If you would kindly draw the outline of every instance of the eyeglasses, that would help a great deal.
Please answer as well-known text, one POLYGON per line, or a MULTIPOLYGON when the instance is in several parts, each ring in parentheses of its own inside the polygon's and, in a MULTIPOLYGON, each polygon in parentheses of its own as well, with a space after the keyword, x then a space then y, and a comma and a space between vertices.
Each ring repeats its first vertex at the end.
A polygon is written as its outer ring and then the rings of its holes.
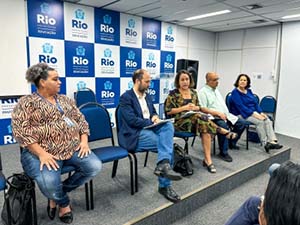
POLYGON ((219 80, 219 78, 214 78, 216 79, 211 79, 211 81, 215 82, 219 80))

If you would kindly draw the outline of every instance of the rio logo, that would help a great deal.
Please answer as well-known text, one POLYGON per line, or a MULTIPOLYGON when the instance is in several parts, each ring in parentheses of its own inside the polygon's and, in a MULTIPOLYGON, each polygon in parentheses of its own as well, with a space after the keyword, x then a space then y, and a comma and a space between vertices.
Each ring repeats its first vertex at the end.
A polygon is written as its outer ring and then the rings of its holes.
POLYGON ((173 37, 170 35, 165 35, 165 41, 175 42, 174 41, 174 37, 173 37))
POLYGON ((45 24, 50 25, 54 25, 56 24, 56 20, 53 18, 49 18, 48 16, 40 14, 37 14, 37 23, 45 24))
POLYGON ((113 34, 114 32, 114 28, 109 26, 110 25, 101 24, 100 27, 100 32, 109 33, 113 34))
POLYGON ((58 61, 56 57, 51 57, 50 55, 46 55, 40 54, 39 57, 39 62, 42 63, 48 63, 48 64, 50 63, 54 64, 58 62, 56 61, 58 61))
POLYGON ((72 26, 73 28, 84 29, 84 30, 88 29, 88 25, 85 23, 81 21, 73 19, 72 22, 72 26))
POLYGON ((73 59, 73 64, 76 65, 88 65, 89 62, 88 59, 86 59, 82 57, 74 56, 73 59))
POLYGON ((126 28, 125 31, 125 35, 127 36, 131 36, 136 37, 137 36, 137 32, 135 30, 128 28, 126 28))
POLYGON ((151 32, 147 32, 146 34, 146 38, 149 39, 157 40, 155 39, 157 39, 157 35, 155 33, 151 32))

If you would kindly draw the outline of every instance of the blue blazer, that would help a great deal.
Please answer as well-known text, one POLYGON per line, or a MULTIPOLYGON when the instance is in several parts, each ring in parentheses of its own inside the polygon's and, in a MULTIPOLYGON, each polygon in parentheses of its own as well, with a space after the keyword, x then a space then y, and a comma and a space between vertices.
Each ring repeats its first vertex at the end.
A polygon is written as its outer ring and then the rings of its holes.
POLYGON ((148 94, 146 94, 146 100, 147 104, 150 114, 150 118, 143 119, 143 115, 142 110, 139 103, 138 99, 133 90, 133 89, 127 91, 120 97, 119 106, 120 114, 119 131, 118 135, 119 139, 119 145, 124 148, 130 151, 134 151, 136 148, 138 142, 138 138, 141 131, 144 127, 152 124, 151 118, 155 115, 157 115, 157 113, 152 102, 152 97, 148 94))

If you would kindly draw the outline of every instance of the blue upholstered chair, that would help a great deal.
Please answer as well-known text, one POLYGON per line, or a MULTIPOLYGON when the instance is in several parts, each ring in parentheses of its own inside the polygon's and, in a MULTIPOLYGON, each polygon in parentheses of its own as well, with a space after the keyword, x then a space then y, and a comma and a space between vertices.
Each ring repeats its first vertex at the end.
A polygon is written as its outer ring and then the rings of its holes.
POLYGON ((88 88, 83 88, 85 89, 81 89, 74 93, 74 97, 77 107, 79 107, 84 104, 90 102, 97 102, 95 93, 94 92, 94 91, 88 88))
MULTIPOLYGON (((91 149, 103 163, 113 162, 112 178, 116 177, 118 162, 120 159, 127 158, 129 159, 130 179, 131 193, 133 195, 135 191, 134 189, 133 164, 133 156, 125 149, 121 147, 115 145, 111 124, 110 116, 106 108, 98 103, 94 102, 91 102, 84 104, 79 108, 85 117, 85 118, 89 125, 90 131, 89 142, 102 140, 106 139, 110 139, 111 144, 108 146, 95 147, 91 149)), ((92 190, 93 184, 91 180, 90 185, 90 197, 92 208, 94 204, 93 197, 93 192, 92 190)))
POLYGON ((274 126, 275 116, 277 103, 276 99, 272 96, 265 96, 261 99, 260 104, 260 106, 263 112, 267 114, 269 117, 272 122, 273 120, 273 128, 274 126))

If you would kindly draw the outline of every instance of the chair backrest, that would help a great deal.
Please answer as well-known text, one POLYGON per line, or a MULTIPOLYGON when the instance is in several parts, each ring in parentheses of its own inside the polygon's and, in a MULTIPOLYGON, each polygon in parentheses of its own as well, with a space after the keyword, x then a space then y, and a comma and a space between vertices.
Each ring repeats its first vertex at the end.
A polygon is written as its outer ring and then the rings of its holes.
POLYGON ((260 103, 260 107, 261 107, 263 112, 268 113, 275 113, 276 109, 277 102, 275 98, 272 96, 264 96, 261 101, 260 103))
POLYGON ((225 102, 228 109, 230 109, 231 93, 230 91, 226 96, 225 98, 225 102))
POLYGON ((253 94, 257 102, 258 105, 260 101, 260 100, 259 96, 255 94, 253 94))
POLYGON ((94 92, 94 91, 88 88, 83 88, 85 89, 81 89, 74 93, 74 97, 77 107, 79 107, 84 104, 90 102, 97 102, 95 93, 94 92))
POLYGON ((118 133, 121 125, 121 117, 120 106, 118 105, 115 111, 115 114, 116 128, 117 131, 118 133))
POLYGON ((89 125, 90 132, 89 141, 93 141, 110 138, 112 142, 113 146, 114 145, 114 141, 110 118, 109 113, 105 107, 98 103, 94 102, 89 102, 79 107, 80 110, 85 117, 85 118, 89 125))

